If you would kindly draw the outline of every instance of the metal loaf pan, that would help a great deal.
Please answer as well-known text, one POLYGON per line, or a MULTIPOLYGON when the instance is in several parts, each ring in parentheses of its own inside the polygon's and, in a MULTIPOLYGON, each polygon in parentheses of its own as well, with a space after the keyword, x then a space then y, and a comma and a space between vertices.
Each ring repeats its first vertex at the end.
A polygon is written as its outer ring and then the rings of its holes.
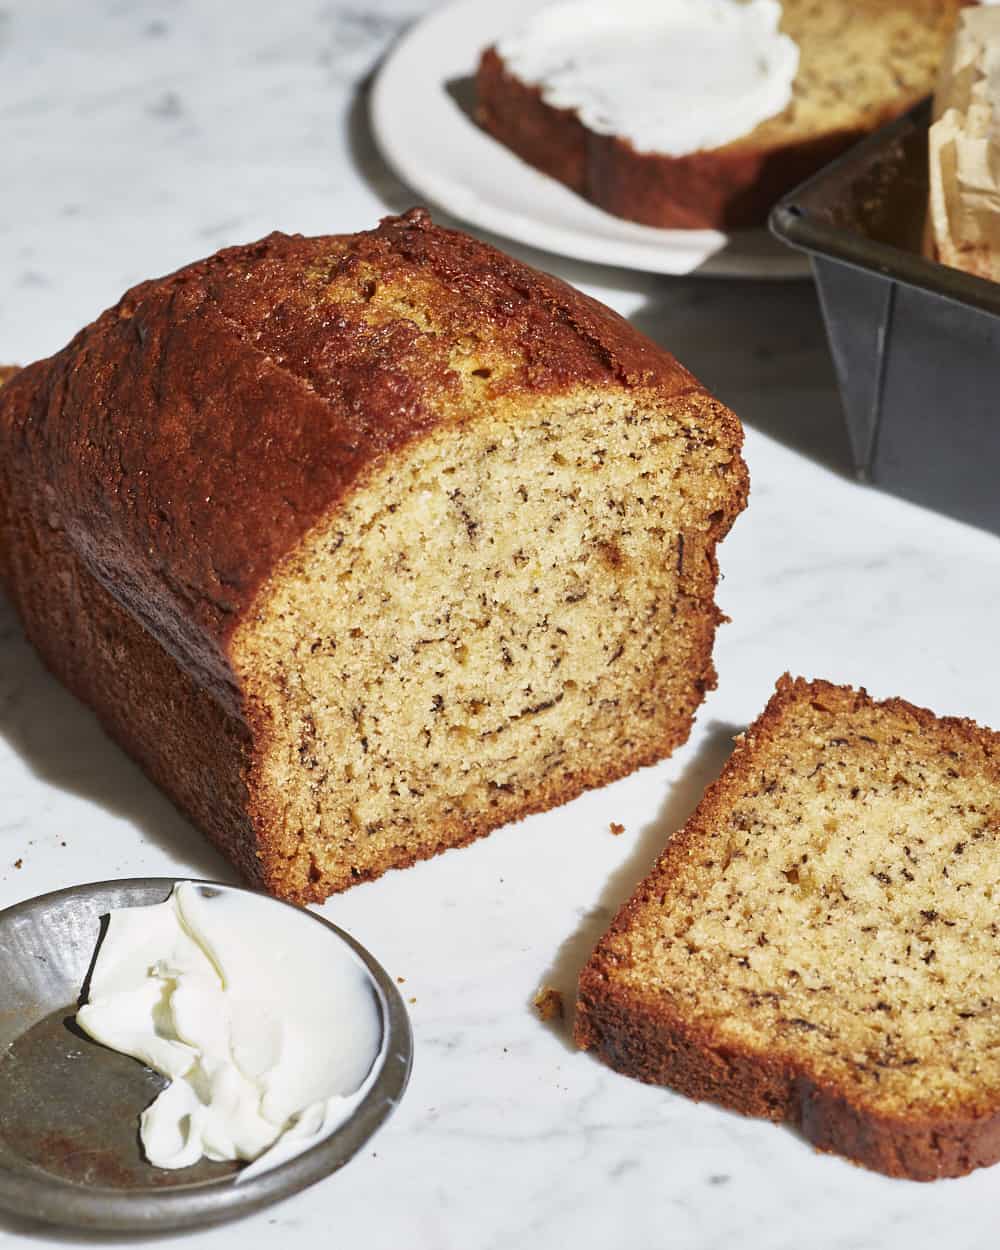
POLYGON ((930 261, 921 254, 928 190, 927 136, 931 105, 927 101, 872 135, 779 202, 769 219, 772 232, 786 243, 810 254, 840 386, 857 475, 885 490, 1000 534, 1000 285, 930 261))

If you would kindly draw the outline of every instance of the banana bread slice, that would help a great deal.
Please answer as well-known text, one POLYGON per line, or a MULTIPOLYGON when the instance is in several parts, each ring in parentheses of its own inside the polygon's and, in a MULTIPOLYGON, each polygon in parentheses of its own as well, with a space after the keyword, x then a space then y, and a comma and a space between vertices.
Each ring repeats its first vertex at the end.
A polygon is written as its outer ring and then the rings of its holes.
POLYGON ((466 841, 663 757, 684 741, 714 672, 716 546, 747 499, 740 422, 673 359, 612 312, 561 283, 415 211, 360 235, 308 238, 271 235, 136 288, 56 356, 18 372, 0 388, 0 570, 31 638, 49 665, 251 881, 287 898, 310 900, 466 841))
POLYGON ((960 1175, 1000 1159, 1000 736, 967 720, 944 719, 897 699, 876 704, 864 692, 785 676, 760 719, 742 736, 726 769, 600 942, 580 978, 576 1039, 625 1074, 749 1114, 795 1123, 815 1145, 887 1174, 923 1180, 960 1175))
POLYGON ((725 145, 676 156, 637 149, 626 137, 594 131, 583 122, 575 109, 551 105, 546 98, 547 83, 521 80, 504 58, 504 40, 483 52, 477 74, 478 118, 484 128, 528 163, 556 178, 609 213, 655 227, 736 229, 762 225, 773 202, 842 151, 932 91, 938 66, 964 0, 783 0, 780 29, 798 45, 800 57, 790 102, 783 111, 757 125, 746 135, 725 145))

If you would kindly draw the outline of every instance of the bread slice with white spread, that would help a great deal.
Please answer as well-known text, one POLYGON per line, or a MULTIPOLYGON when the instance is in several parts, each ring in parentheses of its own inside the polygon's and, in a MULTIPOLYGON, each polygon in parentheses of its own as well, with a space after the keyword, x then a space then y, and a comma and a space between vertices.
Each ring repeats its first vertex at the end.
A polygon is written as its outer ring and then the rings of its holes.
POLYGON ((561 0, 540 10, 485 51, 478 70, 478 117, 484 128, 528 162, 615 215, 655 227, 731 229, 762 225, 772 204, 783 194, 857 140, 929 94, 963 0, 758 0, 561 0))

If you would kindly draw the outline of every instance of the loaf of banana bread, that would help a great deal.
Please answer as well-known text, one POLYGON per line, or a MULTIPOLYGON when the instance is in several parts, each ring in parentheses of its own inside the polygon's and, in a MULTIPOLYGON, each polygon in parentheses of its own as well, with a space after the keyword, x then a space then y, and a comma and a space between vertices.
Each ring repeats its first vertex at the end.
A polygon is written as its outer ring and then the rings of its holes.
POLYGON ((564 285, 414 211, 361 235, 318 238, 275 236, 221 253, 133 290, 55 356, 16 372, 0 389, 0 571, 31 639, 52 669, 251 881, 286 898, 310 900, 463 842, 661 758, 683 742, 714 672, 716 546, 744 504, 747 490, 739 421, 672 358, 610 311, 564 285))

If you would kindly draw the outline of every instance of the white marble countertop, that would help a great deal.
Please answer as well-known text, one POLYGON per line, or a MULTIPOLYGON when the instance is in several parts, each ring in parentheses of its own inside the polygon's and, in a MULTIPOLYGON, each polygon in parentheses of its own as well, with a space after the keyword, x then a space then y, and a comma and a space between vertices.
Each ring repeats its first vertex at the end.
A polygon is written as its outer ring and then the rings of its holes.
MULTIPOLYGON (((781 671, 829 677, 1000 726, 995 623, 1000 615, 1000 541, 877 493, 851 481, 831 367, 811 286, 655 279, 519 251, 604 299, 677 354, 746 419, 753 500, 722 550, 721 605, 732 618, 718 642, 719 689, 707 699, 690 743, 669 762, 479 843, 335 898, 323 908, 404 979, 417 1041, 413 1082, 395 1118, 347 1169, 296 1198, 237 1224, 184 1238, 195 1247, 354 1245, 371 1250, 524 1250, 599 1247, 923 1247, 996 1245, 997 1169, 927 1186, 888 1180, 814 1153, 794 1134, 625 1080, 572 1048, 564 1031, 540 1023, 529 1003, 543 981, 571 995, 576 972, 602 928, 723 764, 731 734, 757 714, 781 671)), ((426 0, 89 0, 5 0, 0 14, 0 359, 23 362, 54 350, 133 282, 275 228, 317 233, 362 228, 412 200, 379 161, 366 128, 362 84, 395 34, 430 7, 426 0)), ((0 608, 0 905, 79 881, 150 873, 231 877, 228 869, 38 664, 6 605, 0 608)), ((76 1236, 0 1214, 0 1242, 72 1242, 76 1236)))

